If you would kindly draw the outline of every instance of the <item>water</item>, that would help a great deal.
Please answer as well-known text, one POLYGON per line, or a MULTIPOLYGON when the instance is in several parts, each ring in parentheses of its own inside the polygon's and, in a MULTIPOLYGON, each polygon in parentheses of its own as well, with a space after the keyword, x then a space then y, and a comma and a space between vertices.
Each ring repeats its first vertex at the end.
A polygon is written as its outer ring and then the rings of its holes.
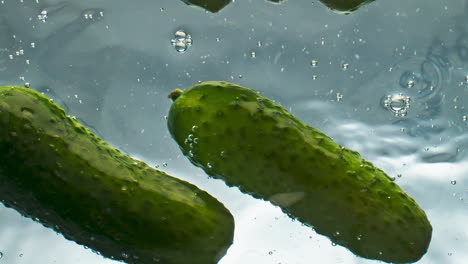
MULTIPOLYGON (((376 1, 350 15, 339 15, 330 11, 319 2, 302 0, 282 2, 281 6, 267 1, 235 1, 215 15, 177 0, 129 2, 121 0, 45 1, 0 1, 0 78, 3 84, 27 85, 48 95, 113 145, 159 169, 197 185, 222 201, 233 212, 236 222, 235 242, 219 264, 248 263, 279 263, 370 264, 379 262, 358 258, 339 245, 332 246, 329 240, 286 216, 278 208, 228 187, 221 181, 210 179, 184 157, 167 130, 165 117, 171 104, 166 96, 175 88, 186 88, 200 81, 225 80, 253 88, 282 104, 302 121, 323 131, 340 144, 357 151, 385 171, 424 208, 434 228, 431 247, 419 264, 441 263, 454 264, 465 263, 468 258, 468 230, 466 226, 468 215, 468 133, 468 4, 466 0, 453 0, 440 3, 417 0, 376 1)), ((46 263, 88 264, 118 263, 103 258, 8 208, 0 207, 0 250, 2 263, 46 263)))

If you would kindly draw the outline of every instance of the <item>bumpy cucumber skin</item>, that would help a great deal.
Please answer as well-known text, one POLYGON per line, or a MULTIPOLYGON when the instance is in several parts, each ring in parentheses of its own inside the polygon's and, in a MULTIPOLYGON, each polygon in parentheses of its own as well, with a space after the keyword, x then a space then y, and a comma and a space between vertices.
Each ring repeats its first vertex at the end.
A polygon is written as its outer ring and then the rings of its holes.
POLYGON ((250 89, 224 82, 206 82, 195 85, 184 92, 176 91, 171 96, 174 101, 168 117, 168 127, 172 135, 191 162, 202 168, 212 177, 222 179, 230 186, 237 186, 242 191, 280 206, 286 214, 314 228, 317 232, 330 238, 332 242, 344 246, 358 256, 395 263, 410 263, 419 260, 426 252, 431 239, 432 228, 424 211, 382 171, 363 159, 357 152, 343 148, 323 133, 302 123, 279 105, 250 89))
POLYGON ((232 243, 234 227, 233 217, 221 203, 207 193, 184 181, 172 177, 124 154, 104 142, 79 123, 65 114, 64 110, 42 95, 30 89, 11 86, 0 87, 0 200, 7 206, 15 209, 24 215, 33 218, 63 234, 67 238, 89 247, 106 257, 130 263, 204 264, 217 263, 232 243))
POLYGON ((362 7, 363 6, 375 1, 376 0, 320 0, 321 2, 331 9, 336 12, 345 14, 349 14, 362 7))
POLYGON ((186 4, 191 5, 195 5, 203 8, 213 13, 215 13, 221 10, 222 9, 232 1, 230 0, 183 0, 186 4))

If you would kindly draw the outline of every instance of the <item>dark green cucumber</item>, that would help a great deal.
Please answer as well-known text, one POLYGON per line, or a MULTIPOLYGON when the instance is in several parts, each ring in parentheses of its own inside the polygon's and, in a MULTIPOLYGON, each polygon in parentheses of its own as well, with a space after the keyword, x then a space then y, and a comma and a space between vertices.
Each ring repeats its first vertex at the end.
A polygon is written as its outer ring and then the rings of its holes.
POLYGON ((222 9, 232 1, 230 0, 181 0, 184 2, 188 5, 193 5, 201 7, 210 12, 215 13, 221 10, 222 9))
POLYGON ((25 216, 33 218, 61 233, 67 238, 95 250, 104 256, 129 263, 200 264, 217 263, 232 243, 234 227, 233 217, 221 203, 207 193, 184 181, 172 177, 124 154, 107 144, 65 113, 63 109, 41 94, 30 89, 11 86, 0 87, 0 200, 7 206, 15 209, 25 216))
POLYGON ((366 5, 374 1, 375 0, 320 0, 320 1, 332 10, 336 12, 345 14, 349 14, 365 5, 366 5))
POLYGON ((238 186, 241 191, 272 202, 290 216, 314 228, 317 232, 330 238, 332 242, 344 246, 357 255, 365 258, 397 263, 406 263, 418 261, 426 252, 431 239, 432 228, 425 213, 413 199, 409 196, 382 171, 363 159, 357 152, 341 147, 320 131, 304 124, 279 105, 250 89, 225 82, 206 82, 195 85, 184 92, 176 90, 168 96, 174 100, 168 118, 168 126, 171 134, 191 162, 202 168, 213 177, 223 179, 229 186, 238 186))

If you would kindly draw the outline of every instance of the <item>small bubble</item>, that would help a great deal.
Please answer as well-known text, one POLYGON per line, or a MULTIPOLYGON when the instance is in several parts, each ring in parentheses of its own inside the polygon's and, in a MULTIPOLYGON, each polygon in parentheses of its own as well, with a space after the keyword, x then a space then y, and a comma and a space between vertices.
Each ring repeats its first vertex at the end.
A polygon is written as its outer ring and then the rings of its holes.
POLYGON ((269 255, 273 255, 273 252, 271 251, 268 252, 269 255))
POLYGON ((312 75, 312 80, 317 80, 318 76, 316 75, 312 75))
POLYGON ((397 174, 397 177, 400 178, 402 177, 402 174, 397 174))
POLYGON ((128 189, 129 188, 125 185, 121 187, 122 192, 123 191, 127 191, 128 189))
POLYGON ((254 50, 253 49, 250 53, 250 57, 252 58, 256 58, 256 51, 254 50))
POLYGON ((20 258, 24 256, 23 252, 22 254, 21 252, 19 255, 20 258))
POLYGON ((192 150, 191 149, 188 153, 189 157, 194 157, 194 154, 192 150))
POLYGON ((122 252, 121 256, 126 259, 129 258, 129 254, 128 254, 124 252, 122 252))
POLYGON ((361 240, 362 239, 362 235, 358 235, 356 238, 357 240, 361 240))
POLYGON ((34 42, 30 42, 32 43, 30 44, 32 48, 35 48, 36 47, 34 42))
POLYGON ((163 167, 167 167, 169 165, 165 162, 163 163, 162 164, 163 167))
POLYGON ((4 252, 0 252, 0 260, 2 258, 4 254, 2 253, 4 252))
POLYGON ((404 88, 413 88, 417 82, 418 80, 418 76, 413 72, 407 71, 403 73, 400 78, 400 86, 404 88))
POLYGON ((30 88, 30 84, 31 83, 27 82, 25 83, 24 84, 25 89, 26 88, 30 88))
POLYGON ((213 166, 209 161, 207 164, 207 166, 210 170, 213 166))
POLYGON ((466 122, 467 120, 468 122, 468 116, 464 115, 463 117, 462 115, 462 120, 466 122))
POLYGON ((448 256, 452 256, 452 253, 448 253, 448 256))
POLYGON ((457 183, 457 181, 455 180, 451 180, 451 184, 454 185, 458 184, 457 183))
POLYGON ((468 83, 468 75, 466 75, 464 79, 465 79, 465 83, 468 83))
POLYGON ((226 156, 226 155, 225 151, 221 151, 220 153, 220 157, 225 158, 226 156))
POLYGON ((337 244, 333 242, 332 241, 332 245, 334 248, 337 244))
POLYGON ((312 67, 317 67, 318 65, 318 61, 316 60, 312 60, 311 59, 310 64, 312 67))
POLYGON ((192 127, 192 131, 193 133, 197 132, 198 128, 199 127, 195 125, 193 126, 192 127))
POLYGON ((342 67, 343 70, 347 70, 349 68, 349 64, 348 63, 344 63, 343 62, 342 67))

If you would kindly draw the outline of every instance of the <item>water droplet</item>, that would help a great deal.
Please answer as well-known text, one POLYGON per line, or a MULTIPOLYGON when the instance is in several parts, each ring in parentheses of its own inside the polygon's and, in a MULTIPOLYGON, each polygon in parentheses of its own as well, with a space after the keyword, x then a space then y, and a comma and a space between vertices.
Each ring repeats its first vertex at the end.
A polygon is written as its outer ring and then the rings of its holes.
POLYGON ((451 180, 451 184, 454 185, 458 184, 457 183, 457 181, 455 180, 451 180))
POLYGON ((213 166, 209 161, 207 164, 207 166, 210 170, 213 166))
POLYGON ((45 23, 48 17, 48 12, 46 10, 42 10, 38 16, 37 16, 39 20, 45 23))
POLYGON ((310 64, 312 67, 317 67, 318 65, 318 61, 316 60, 312 60, 311 59, 310 64))
POLYGON ((349 64, 348 63, 344 63, 343 62, 342 67, 343 70, 347 70, 349 68, 349 64))
POLYGON ((167 167, 169 165, 165 162, 163 163, 162 164, 163 167, 167 167))
POLYGON ((186 51, 192 44, 192 39, 191 35, 187 33, 183 30, 179 30, 175 32, 174 37, 171 41, 172 44, 175 48, 177 52, 181 52, 182 53, 186 51))
POLYGON ((25 89, 26 88, 30 88, 30 84, 31 83, 27 82, 25 83, 24 84, 25 89))
POLYGON ((403 117, 407 115, 407 112, 410 106, 410 97, 408 96, 404 96, 403 94, 399 94, 397 95, 393 95, 387 96, 383 103, 385 107, 389 109, 396 116, 403 117))

